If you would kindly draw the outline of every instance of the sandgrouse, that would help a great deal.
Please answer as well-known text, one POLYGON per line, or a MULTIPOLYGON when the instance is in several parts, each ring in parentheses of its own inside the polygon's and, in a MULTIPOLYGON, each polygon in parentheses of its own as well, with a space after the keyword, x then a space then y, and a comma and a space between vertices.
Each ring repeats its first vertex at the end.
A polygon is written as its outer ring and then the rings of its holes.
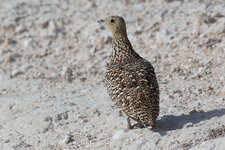
POLYGON ((133 48, 127 36, 125 20, 119 16, 111 16, 104 19, 99 20, 98 23, 104 23, 111 31, 113 35, 112 42, 112 47, 113 51, 111 57, 111 59, 107 66, 106 76, 106 82, 107 90, 113 102, 120 107, 127 120, 129 129, 131 129, 135 126, 131 126, 130 118, 138 122, 136 125, 139 127, 145 127, 149 126, 153 129, 156 125, 156 120, 159 114, 159 88, 156 76, 153 67, 150 62, 149 62, 137 54, 133 48))

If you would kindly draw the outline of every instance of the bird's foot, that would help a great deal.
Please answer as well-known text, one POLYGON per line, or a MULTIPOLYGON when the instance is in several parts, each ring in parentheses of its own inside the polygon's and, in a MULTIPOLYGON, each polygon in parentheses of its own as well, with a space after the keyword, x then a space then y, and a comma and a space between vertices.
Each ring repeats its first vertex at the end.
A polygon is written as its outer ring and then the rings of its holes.
POLYGON ((144 128, 143 124, 140 122, 139 122, 133 125, 134 130, 135 129, 140 128, 144 128))

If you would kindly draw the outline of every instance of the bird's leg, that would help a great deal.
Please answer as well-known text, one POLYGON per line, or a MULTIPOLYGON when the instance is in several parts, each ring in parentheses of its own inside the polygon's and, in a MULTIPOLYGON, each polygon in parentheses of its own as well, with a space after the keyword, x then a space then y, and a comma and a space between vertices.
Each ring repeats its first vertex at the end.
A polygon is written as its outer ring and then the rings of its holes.
POLYGON ((128 129, 133 129, 133 127, 131 125, 130 121, 130 117, 123 111, 122 111, 125 118, 127 119, 128 129))
POLYGON ((133 127, 131 125, 130 121, 130 117, 125 118, 127 119, 128 129, 133 129, 133 127))
POLYGON ((139 121, 137 126, 140 128, 143 128, 144 127, 142 123, 139 121))

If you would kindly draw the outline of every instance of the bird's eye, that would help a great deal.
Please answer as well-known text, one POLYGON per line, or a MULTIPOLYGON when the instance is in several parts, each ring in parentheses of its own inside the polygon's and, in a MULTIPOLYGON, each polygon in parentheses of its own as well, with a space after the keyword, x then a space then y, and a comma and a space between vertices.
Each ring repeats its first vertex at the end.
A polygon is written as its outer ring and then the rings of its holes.
POLYGON ((112 19, 111 18, 110 23, 114 23, 115 21, 116 20, 112 19))

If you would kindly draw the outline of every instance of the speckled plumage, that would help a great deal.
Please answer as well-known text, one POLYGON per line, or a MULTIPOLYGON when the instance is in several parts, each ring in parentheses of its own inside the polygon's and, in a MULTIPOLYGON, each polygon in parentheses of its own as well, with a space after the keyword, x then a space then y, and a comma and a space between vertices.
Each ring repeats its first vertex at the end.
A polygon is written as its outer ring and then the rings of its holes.
POLYGON ((142 126, 148 126, 155 127, 155 123, 157 118, 159 114, 159 89, 157 79, 154 70, 153 66, 149 62, 138 55, 134 50, 127 36, 125 22, 123 18, 118 16, 110 16, 103 20, 104 24, 111 30, 113 35, 112 44, 112 48, 113 50, 110 62, 107 66, 106 79, 106 83, 108 92, 113 102, 120 107, 127 118, 128 122, 128 127, 131 128, 129 117, 130 118, 136 121, 142 126))

